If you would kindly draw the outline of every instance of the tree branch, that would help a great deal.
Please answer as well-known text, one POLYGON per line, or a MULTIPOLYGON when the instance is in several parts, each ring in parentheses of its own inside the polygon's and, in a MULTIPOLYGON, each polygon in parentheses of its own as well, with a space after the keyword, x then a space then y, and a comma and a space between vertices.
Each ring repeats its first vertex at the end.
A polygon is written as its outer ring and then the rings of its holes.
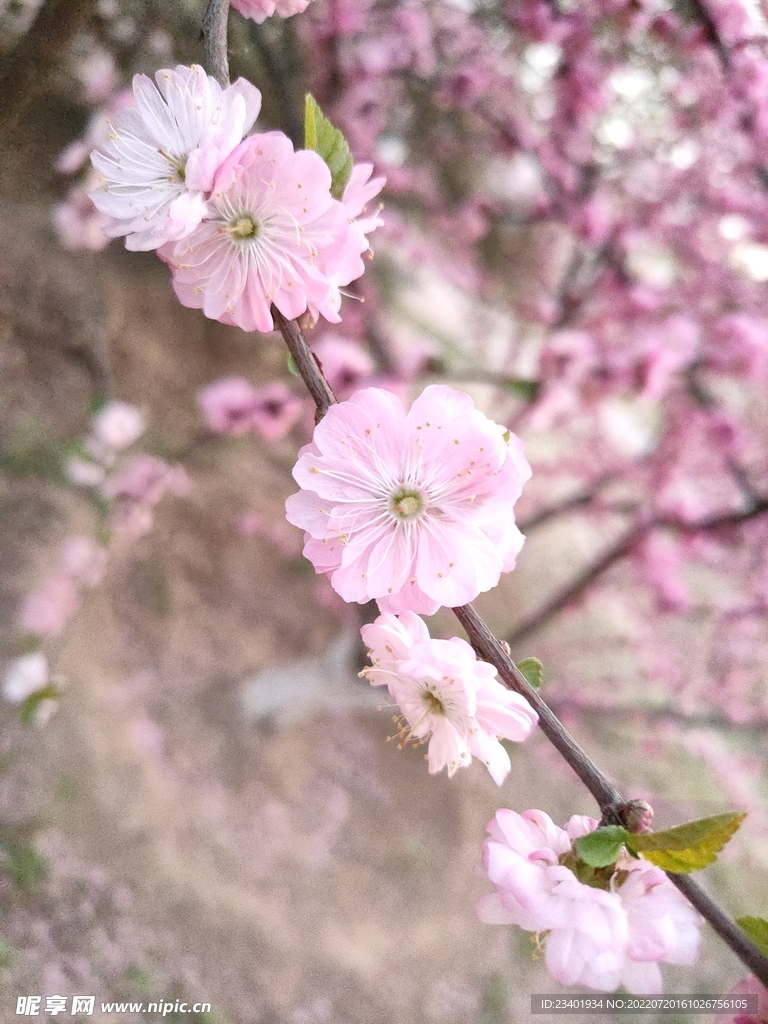
MULTIPOLYGON (((603 820, 623 824, 622 812, 627 804, 618 790, 598 768, 565 729, 536 691, 531 688, 501 643, 492 633, 470 604, 452 610, 466 631, 477 654, 496 668, 505 685, 523 696, 538 714, 541 729, 593 796, 601 809, 603 820)), ((671 880, 709 922, 715 930, 762 982, 768 986, 768 960, 697 882, 686 876, 668 874, 671 880)), ((321 419, 336 399, 297 323, 286 319, 273 304, 272 313, 276 327, 280 332, 317 407, 316 421, 321 419)), ((215 68, 214 58, 221 59, 221 39, 226 40, 226 12, 228 0, 210 0, 205 17, 211 36, 219 40, 218 47, 206 37, 206 58, 211 69, 215 68)), ((615 561, 639 541, 648 528, 637 527, 605 556, 615 561)), ((226 68, 226 42, 224 42, 224 59, 226 68)))
POLYGON ((229 0, 210 0, 203 15, 201 35, 204 45, 206 68, 224 89, 230 84, 229 75, 228 52, 228 28, 229 0))

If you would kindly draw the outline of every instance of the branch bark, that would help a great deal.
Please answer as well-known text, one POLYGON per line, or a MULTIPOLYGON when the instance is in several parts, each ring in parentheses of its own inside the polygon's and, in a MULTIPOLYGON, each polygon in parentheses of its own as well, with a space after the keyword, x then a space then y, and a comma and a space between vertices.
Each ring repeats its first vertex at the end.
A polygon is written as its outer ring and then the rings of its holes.
MULTIPOLYGON (((479 657, 495 666, 504 684, 522 695, 537 712, 541 729, 593 796, 600 807, 604 822, 623 823, 622 816, 626 803, 617 788, 599 769, 562 725, 540 696, 529 685, 499 640, 493 634, 470 604, 453 609, 479 657)), ((729 946, 763 983, 768 985, 768 960, 702 887, 688 876, 669 874, 670 880, 684 894, 729 946)), ((316 406, 316 422, 321 419, 336 399, 297 323, 286 319, 276 307, 272 306, 273 319, 316 406)), ((210 0, 204 19, 207 66, 223 85, 228 83, 226 56, 226 30, 228 0, 210 0), (223 66, 223 78, 219 77, 223 66)), ((623 556, 646 533, 647 525, 636 528, 602 558, 611 562, 623 556)))
POLYGON ((228 56, 228 28, 229 0, 210 0, 203 15, 201 36, 204 44, 206 70, 225 88, 230 84, 228 56))

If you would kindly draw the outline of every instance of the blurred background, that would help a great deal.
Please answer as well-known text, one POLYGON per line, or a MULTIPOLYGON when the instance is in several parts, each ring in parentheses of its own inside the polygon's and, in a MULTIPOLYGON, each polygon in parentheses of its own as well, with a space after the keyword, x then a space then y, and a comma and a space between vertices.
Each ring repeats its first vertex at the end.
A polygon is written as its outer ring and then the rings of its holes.
MULTIPOLYGON (((200 0, 0 0, 0 637, 5 699, 0 710, 0 1020, 14 1020, 18 995, 95 995, 97 1020, 139 1024, 155 1015, 98 1011, 108 1000, 209 1000, 210 1014, 164 1016, 204 1024, 510 1023, 529 1019, 531 993, 558 992, 526 933, 479 924, 473 905, 490 888, 478 869, 485 826, 498 807, 541 807, 558 823, 597 808, 541 735, 511 749, 512 771, 501 791, 477 764, 449 778, 428 776, 422 750, 397 750, 389 713, 357 672, 365 665, 357 629, 370 610, 344 605, 301 556, 302 536, 282 518, 297 449, 310 438, 314 413, 276 335, 246 334, 179 306, 158 257, 108 244, 86 192, 94 183, 87 157, 134 74, 202 60, 200 0), (122 402, 124 437, 109 449, 98 414, 122 402), (19 659, 44 653, 51 675, 30 686, 36 663, 19 659)), ((282 129, 300 146, 307 89, 348 137, 354 157, 388 178, 370 267, 344 300, 341 325, 308 325, 308 336, 340 398, 374 382, 408 398, 438 380, 469 391, 480 409, 522 435, 535 474, 515 512, 528 539, 516 571, 476 605, 518 659, 536 655, 544 663, 544 697, 625 795, 651 801, 659 828, 730 809, 750 810, 744 826, 703 880, 734 916, 767 913, 765 771, 768 470, 766 466, 768 65, 760 4, 594 0, 314 0, 302 15, 260 23, 230 14, 231 75, 246 75, 264 94, 257 130, 282 129)), ((726 993, 747 970, 709 933, 696 968, 663 967, 668 993, 726 993)), ((461 634, 446 610, 429 623, 433 636, 461 634)))

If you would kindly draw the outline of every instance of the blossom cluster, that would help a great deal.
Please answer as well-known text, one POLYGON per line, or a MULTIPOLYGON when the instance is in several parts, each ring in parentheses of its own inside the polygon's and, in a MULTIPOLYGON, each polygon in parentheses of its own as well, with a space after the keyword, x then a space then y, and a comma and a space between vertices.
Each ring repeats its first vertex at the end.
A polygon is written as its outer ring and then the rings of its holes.
POLYGON ((385 614, 360 630, 373 664, 362 673, 374 685, 386 685, 392 698, 399 706, 404 720, 399 729, 402 744, 429 739, 428 756, 429 773, 436 773, 446 767, 450 777, 461 766, 470 765, 473 755, 484 763, 495 782, 501 785, 511 769, 510 757, 500 740, 524 741, 536 725, 538 717, 523 697, 507 689, 498 681, 493 665, 477 660, 475 652, 467 642, 455 636, 449 640, 432 639, 423 620, 411 611, 398 616, 385 614))
POLYGON ((71 484, 91 490, 108 508, 107 526, 118 536, 134 540, 151 530, 153 520, 152 509, 167 492, 180 496, 188 492, 189 480, 182 466, 171 464, 158 457, 144 453, 127 451, 144 434, 145 426, 141 412, 130 403, 111 401, 93 416, 89 434, 65 461, 64 472, 71 484))
POLYGON ((273 330, 272 304, 291 320, 308 311, 312 318, 340 322, 341 289, 363 274, 369 232, 379 225, 378 214, 364 216, 366 204, 382 189, 383 178, 371 178, 372 164, 355 166, 340 200, 331 195, 332 176, 325 162, 314 150, 295 151, 287 136, 277 131, 249 135, 260 109, 261 94, 243 78, 224 89, 199 66, 181 66, 156 72, 155 81, 138 74, 133 81, 133 102, 108 117, 109 137, 93 152, 92 161, 100 182, 88 193, 99 213, 109 219, 104 232, 111 237, 125 236, 126 247, 135 250, 156 250, 173 271, 175 292, 184 306, 202 309, 207 316, 252 332, 273 330))
POLYGON ((226 377, 212 383, 199 392, 198 399, 208 426, 212 431, 237 437, 253 431, 268 439, 272 440, 284 436, 301 417, 303 405, 300 400, 291 394, 283 383, 278 381, 257 389, 242 377, 226 377))
POLYGON ((632 994, 655 994, 663 991, 659 962, 683 965, 694 964, 699 954, 701 917, 669 881, 663 871, 648 862, 622 853, 615 864, 605 869, 590 869, 577 858, 572 846, 574 840, 598 828, 597 820, 574 815, 562 830, 541 810, 529 810, 521 814, 502 808, 488 826, 489 837, 484 843, 484 867, 496 891, 482 898, 477 909, 481 921, 494 924, 513 924, 543 936, 546 964, 555 979, 566 986, 578 984, 608 992, 622 985, 632 994))

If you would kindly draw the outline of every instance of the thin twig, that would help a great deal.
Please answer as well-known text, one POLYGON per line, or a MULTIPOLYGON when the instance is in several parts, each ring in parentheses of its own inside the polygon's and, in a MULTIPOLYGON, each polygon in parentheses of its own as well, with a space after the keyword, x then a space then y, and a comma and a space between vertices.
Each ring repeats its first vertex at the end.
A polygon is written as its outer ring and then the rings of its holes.
POLYGON ((581 596, 591 584, 616 563, 628 555, 646 535, 650 527, 646 523, 632 527, 627 533, 611 546, 593 563, 540 608, 515 628, 505 639, 512 646, 544 626, 550 618, 571 604, 581 596))
POLYGON ((202 21, 202 36, 205 53, 205 67, 224 89, 230 84, 229 75, 228 50, 228 26, 229 0, 209 0, 202 21))
POLYGON ((504 684, 524 697, 538 714, 540 728, 591 793, 603 812, 616 817, 616 823, 621 823, 617 813, 625 802, 617 789, 597 767, 563 726, 545 702, 529 684, 499 641, 470 604, 452 609, 454 613, 466 632, 472 645, 479 657, 495 666, 504 684))
MULTIPOLYGON (((565 729, 547 705, 529 685, 500 642, 470 604, 452 610, 465 629, 478 655, 495 666, 505 685, 521 694, 537 712, 541 729, 595 798, 601 810, 603 821, 623 822, 621 815, 626 803, 617 788, 598 768, 565 729)), ((686 876, 668 874, 671 880, 760 981, 768 986, 768 960, 698 883, 686 876)), ((273 304, 271 312, 277 329, 282 335, 317 409, 316 422, 321 419, 336 399, 297 323, 286 319, 273 304)), ((212 25, 217 29, 216 36, 221 39, 221 0, 210 0, 206 15, 209 31, 212 25)), ((636 529, 615 548, 614 560, 622 555, 621 545, 628 549, 638 541, 648 528, 636 529)), ((214 56, 220 58, 220 54, 206 36, 206 59, 211 70, 215 67, 214 56)), ((226 10, 222 37, 226 40, 226 10)))
POLYGON ((273 304, 271 311, 276 328, 280 331, 299 372, 317 408, 315 419, 317 424, 325 414, 330 406, 337 403, 337 399, 321 371, 317 361, 296 321, 288 321, 273 304))

